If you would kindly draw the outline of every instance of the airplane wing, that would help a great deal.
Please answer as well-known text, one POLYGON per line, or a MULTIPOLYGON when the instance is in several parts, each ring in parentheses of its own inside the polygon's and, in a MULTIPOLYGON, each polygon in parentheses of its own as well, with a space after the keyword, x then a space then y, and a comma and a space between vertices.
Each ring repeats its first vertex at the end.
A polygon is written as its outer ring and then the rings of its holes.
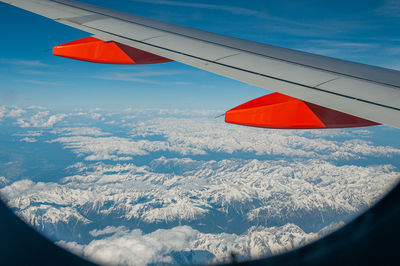
POLYGON ((53 52, 59 55, 77 59, 105 63, 151 63, 176 61, 269 90, 279 92, 269 97, 255 100, 233 109, 227 112, 228 122, 263 127, 263 122, 267 118, 269 127, 282 128, 313 128, 358 126, 382 124, 400 128, 400 72, 393 70, 336 59, 269 45, 221 35, 122 13, 78 2, 66 0, 0 0, 4 2, 51 19, 55 21, 90 33, 95 36, 56 47, 53 52), (93 53, 95 47, 105 52, 100 56, 93 53), (296 113, 298 118, 292 118, 296 113))

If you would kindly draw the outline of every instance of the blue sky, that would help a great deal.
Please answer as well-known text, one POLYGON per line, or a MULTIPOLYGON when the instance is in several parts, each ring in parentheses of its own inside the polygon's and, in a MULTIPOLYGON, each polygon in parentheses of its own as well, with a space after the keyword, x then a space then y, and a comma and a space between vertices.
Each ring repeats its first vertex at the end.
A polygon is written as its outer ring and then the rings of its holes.
MULTIPOLYGON (((61 109, 102 107, 109 108, 143 107, 148 108, 213 109, 226 110, 251 99, 266 94, 265 90, 199 70, 176 62, 165 64, 146 66, 134 66, 102 65, 76 61, 52 56, 51 50, 53 46, 88 36, 90 34, 76 30, 22 10, 0 3, 0 23, 5 26, 1 27, 2 41, 0 45, 0 104, 25 106, 32 105, 41 105, 61 109)), ((144 0, 104 1, 86 0, 85 2, 142 16, 242 38, 369 64, 391 68, 400 69, 400 2, 395 0, 381 1, 252 1, 235 0, 203 1, 144 0)))

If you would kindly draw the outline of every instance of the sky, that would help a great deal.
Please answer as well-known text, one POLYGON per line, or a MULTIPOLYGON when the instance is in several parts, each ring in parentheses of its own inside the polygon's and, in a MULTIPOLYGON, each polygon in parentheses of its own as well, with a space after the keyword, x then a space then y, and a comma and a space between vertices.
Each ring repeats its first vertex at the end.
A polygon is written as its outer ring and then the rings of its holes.
MULTIPOLYGON (((175 62, 165 64, 141 66, 102 65, 55 57, 50 51, 53 46, 89 36, 89 34, 54 22, 40 16, 0 3, 0 23, 5 26, 1 27, 2 41, 0 45, 0 104, 21 106, 40 105, 63 110, 68 109, 101 107, 110 109, 131 107, 146 108, 163 108, 228 110, 244 102, 268 93, 268 91, 175 62)), ((230 0, 207 1, 137 0, 103 1, 85 0, 89 3, 137 15, 246 39, 389 68, 400 69, 400 32, 398 28, 400 24, 400 3, 394 0, 380 1, 255 1, 230 0)))

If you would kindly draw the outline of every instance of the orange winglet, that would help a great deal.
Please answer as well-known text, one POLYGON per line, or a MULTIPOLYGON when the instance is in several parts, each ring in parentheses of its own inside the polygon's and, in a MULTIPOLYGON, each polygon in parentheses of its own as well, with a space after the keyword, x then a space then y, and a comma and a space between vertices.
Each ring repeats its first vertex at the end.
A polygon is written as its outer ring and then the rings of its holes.
POLYGON ((225 122, 230 123, 248 126, 268 128, 289 129, 306 129, 329 128, 344 128, 370 126, 380 124, 331 109, 310 103, 291 97, 278 93, 273 93, 258 98, 245 103, 226 112, 225 117, 225 122))
POLYGON ((53 55, 84 61, 97 63, 116 64, 151 64, 169 62, 172 60, 153 54, 113 41, 107 42, 91 37, 81 39, 53 47, 53 55))

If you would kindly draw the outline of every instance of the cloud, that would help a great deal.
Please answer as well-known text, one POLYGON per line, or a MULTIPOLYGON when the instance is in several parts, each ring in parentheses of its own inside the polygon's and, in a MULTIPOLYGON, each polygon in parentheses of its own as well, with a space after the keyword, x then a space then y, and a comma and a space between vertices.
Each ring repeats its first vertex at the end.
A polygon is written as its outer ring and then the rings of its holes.
POLYGON ((0 106, 0 122, 1 120, 6 114, 6 107, 4 106, 0 106))
POLYGON ((258 23, 253 27, 255 28, 277 32, 301 36, 317 36, 326 35, 327 31, 331 35, 334 33, 339 33, 342 31, 338 29, 337 25, 341 23, 346 24, 347 28, 359 27, 359 23, 356 21, 347 21, 344 23, 341 21, 332 21, 329 23, 320 23, 307 23, 299 20, 289 19, 269 14, 264 11, 257 10, 248 8, 238 7, 231 5, 223 5, 199 3, 183 1, 159 0, 131 0, 131 1, 148 3, 152 4, 168 6, 189 7, 197 9, 215 10, 243 16, 256 17, 263 19, 266 23, 258 23))
POLYGON ((82 245, 74 242, 58 241, 59 245, 100 264, 113 265, 145 265, 153 263, 182 264, 229 263, 231 259, 231 254, 234 253, 240 261, 251 258, 253 259, 282 253, 295 247, 302 246, 330 232, 336 225, 325 228, 319 233, 306 233, 294 224, 287 224, 280 227, 252 227, 243 234, 239 235, 226 233, 221 234, 203 233, 188 226, 179 226, 168 229, 161 229, 146 234, 138 229, 130 230, 125 227, 107 227, 103 230, 94 230, 106 232, 113 235, 91 241, 88 245, 82 245))
POLYGON ((89 116, 93 119, 97 120, 101 118, 101 114, 97 113, 90 113, 89 116))
POLYGON ((310 40, 305 43, 298 45, 297 44, 295 48, 309 53, 346 58, 351 57, 356 55, 363 56, 370 51, 377 50, 375 49, 380 48, 386 51, 392 48, 383 48, 382 44, 368 42, 350 41, 326 40, 310 40))
POLYGON ((20 108, 13 108, 15 109, 11 109, 8 113, 8 117, 19 117, 23 114, 27 112, 26 111, 20 108))
POLYGON ((396 0, 387 0, 385 1, 384 1, 383 5, 376 9, 376 13, 384 16, 395 17, 399 17, 400 15, 400 2, 396 0))
POLYGON ((65 114, 52 114, 51 115, 49 111, 38 111, 37 113, 27 118, 19 118, 18 117, 17 122, 22 128, 31 127, 52 127, 57 123, 61 121, 68 116, 65 114))
POLYGON ((99 230, 95 229, 89 232, 89 234, 95 237, 111 234, 119 233, 119 234, 128 232, 127 231, 127 229, 123 226, 116 227, 112 226, 107 226, 107 227, 101 230, 99 230))
MULTIPOLYGON (((52 131, 53 134, 58 134, 63 136, 47 141, 51 143, 59 142, 66 148, 90 161, 112 160, 117 161, 130 160, 135 156, 149 155, 155 152, 171 152, 182 156, 193 155, 209 156, 215 153, 223 153, 233 155, 240 153, 251 154, 258 156, 278 157, 287 156, 298 159, 319 158, 325 160, 350 160, 371 157, 389 157, 400 153, 400 149, 393 147, 376 145, 369 141, 369 130, 290 131, 268 130, 241 127, 226 124, 212 118, 217 112, 201 112, 153 110, 145 111, 128 110, 125 116, 120 115, 118 119, 123 125, 124 131, 130 132, 128 136, 122 137, 113 136, 94 127, 72 127, 58 128, 52 131), (348 138, 340 141, 334 139, 334 138, 339 136, 348 138), (156 136, 158 140, 148 140, 152 136, 156 136), (161 117, 153 119, 154 115, 161 117), (135 112, 133 116, 128 113, 135 112)), ((65 118, 66 114, 56 114, 52 115, 47 111, 41 111, 27 119, 22 117, 16 120, 21 127, 50 127, 65 118)), ((81 113, 86 116, 97 116, 91 118, 101 118, 104 124, 114 124, 108 120, 114 118, 112 114, 103 115, 99 113, 81 113)))
POLYGON ((43 75, 48 74, 48 72, 36 70, 37 69, 23 69, 25 70, 21 70, 20 73, 26 75, 43 75))
POLYGON ((310 40, 309 42, 319 45, 331 47, 343 48, 347 48, 351 49, 355 48, 359 49, 362 48, 367 49, 376 47, 376 44, 371 43, 351 42, 343 41, 323 40, 310 40))
POLYGON ((75 136, 79 135, 90 136, 101 136, 110 135, 112 134, 101 131, 99 128, 93 127, 65 127, 63 128, 58 128, 52 131, 53 134, 57 134, 69 136, 73 135, 75 136))
POLYGON ((93 77, 97 79, 114 80, 120 81, 135 82, 150 84, 162 84, 159 82, 152 79, 143 79, 146 78, 153 78, 155 77, 166 76, 181 75, 185 72, 181 71, 175 70, 167 70, 165 71, 143 71, 135 73, 132 73, 132 71, 128 72, 129 73, 123 72, 116 72, 108 74, 104 74, 100 76, 95 76, 93 77))
POLYGON ((34 105, 30 105, 32 106, 28 106, 27 109, 34 109, 43 110, 48 109, 46 107, 34 105))
POLYGON ((51 127, 56 123, 64 119, 67 115, 63 114, 59 114, 55 115, 52 115, 48 117, 47 121, 43 122, 45 123, 40 124, 40 121, 38 124, 35 120, 34 124, 35 126, 44 127, 51 127))
POLYGON ((31 125, 27 122, 22 119, 23 118, 19 118, 18 117, 17 122, 20 126, 22 128, 30 127, 31 125))
POLYGON ((197 236, 198 232, 187 226, 182 226, 167 230, 161 229, 149 234, 143 234, 141 230, 137 230, 128 231, 120 227, 114 235, 99 240, 95 240, 86 245, 79 245, 62 242, 57 243, 63 247, 70 248, 74 251, 77 252, 94 261, 102 264, 123 265, 146 265, 150 263, 172 263, 173 260, 169 254, 175 251, 185 250, 190 242, 197 236))
POLYGON ((12 118, 16 118, 21 116, 26 113, 26 110, 23 109, 16 106, 6 107, 8 106, 0 106, 0 119, 1 119, 5 117, 12 118))
POLYGON ((343 159, 360 158, 360 156, 382 156, 400 153, 400 149, 381 146, 375 146, 368 141, 352 139, 342 142, 327 139, 320 137, 316 139, 303 136, 299 131, 291 131, 265 130, 253 128, 240 127, 233 125, 224 124, 217 120, 206 118, 200 118, 196 119, 190 118, 167 117, 167 118, 152 119, 139 124, 126 122, 126 126, 131 127, 132 136, 137 136, 160 135, 165 137, 168 144, 169 150, 179 151, 182 155, 191 154, 207 154, 208 151, 215 152, 222 152, 232 154, 236 152, 247 152, 254 153, 258 155, 268 155, 275 156, 279 155, 290 156, 296 156, 304 158, 339 159, 343 159))
POLYGON ((96 76, 93 78, 108 80, 124 81, 129 82, 135 82, 148 84, 159 85, 162 83, 153 80, 138 78, 132 76, 132 75, 120 73, 114 73, 107 76, 102 76, 98 77, 96 76))
POLYGON ((160 150, 165 144, 161 142, 155 143, 144 140, 138 141, 133 141, 127 138, 113 137, 102 137, 80 136, 74 136, 70 137, 61 137, 48 142, 52 143, 57 142, 62 143, 65 148, 72 149, 75 153, 80 155, 89 154, 85 159, 90 161, 95 160, 129 160, 132 158, 124 155, 147 155, 149 150, 155 149, 156 145, 160 150))
POLYGON ((55 86, 64 86, 65 84, 57 82, 48 81, 38 80, 25 80, 25 82, 38 85, 55 86))
POLYGON ((34 138, 33 138, 26 137, 19 140, 22 142, 24 142, 33 143, 38 141, 34 138))
POLYGON ((38 60, 26 60, 14 59, 10 59, 0 58, 0 63, 4 64, 15 65, 25 67, 47 67, 50 66, 38 60))
POLYGON ((400 54, 400 47, 396 46, 398 47, 391 47, 386 50, 390 55, 399 56, 400 54))
POLYGON ((256 10, 245 8, 237 7, 230 5, 223 5, 207 4, 201 3, 187 2, 179 1, 159 0, 130 0, 136 2, 141 2, 153 4, 164 5, 172 6, 187 7, 199 8, 201 9, 216 10, 223 11, 238 15, 253 16, 261 16, 265 14, 261 12, 256 10))
MULTIPOLYGON (((194 264, 225 262, 232 251, 242 259, 280 253, 306 243, 332 230, 376 202, 392 185, 400 180, 398 168, 389 164, 363 163, 352 165, 352 159, 367 158, 381 159, 400 155, 399 148, 373 144, 374 129, 298 131, 266 130, 227 125, 213 118, 217 111, 143 110, 72 112, 68 116, 47 110, 23 109, 27 112, 12 118, 32 126, 53 125, 51 129, 42 128, 36 131, 20 129, 18 136, 30 138, 41 135, 38 141, 57 143, 78 155, 73 165, 66 168, 63 176, 47 182, 24 180, 3 182, 0 192, 7 203, 26 221, 61 245, 97 262, 111 264, 161 263, 194 264), (53 123, 49 117, 63 115, 63 123, 53 123), (93 112, 104 120, 85 119, 82 127, 82 118, 89 118, 93 112), (125 121, 112 126, 105 124, 110 121, 125 121)), ((6 114, 17 107, 3 108, 6 114)), ((377 127, 378 132, 390 129, 377 127)))
POLYGON ((4 187, 4 186, 9 184, 10 182, 8 179, 3 176, 0 176, 0 187, 4 187))
POLYGON ((63 240, 59 240, 61 241, 56 242, 56 244, 62 247, 79 256, 83 256, 83 251, 85 247, 85 245, 78 244, 77 242, 67 242, 63 240))
POLYGON ((37 60, 16 60, 14 63, 17 65, 23 66, 36 67, 47 67, 48 65, 41 62, 37 60))
POLYGON ((42 131, 28 131, 25 133, 17 133, 12 135, 15 136, 20 136, 33 137, 37 137, 42 136, 42 131))

